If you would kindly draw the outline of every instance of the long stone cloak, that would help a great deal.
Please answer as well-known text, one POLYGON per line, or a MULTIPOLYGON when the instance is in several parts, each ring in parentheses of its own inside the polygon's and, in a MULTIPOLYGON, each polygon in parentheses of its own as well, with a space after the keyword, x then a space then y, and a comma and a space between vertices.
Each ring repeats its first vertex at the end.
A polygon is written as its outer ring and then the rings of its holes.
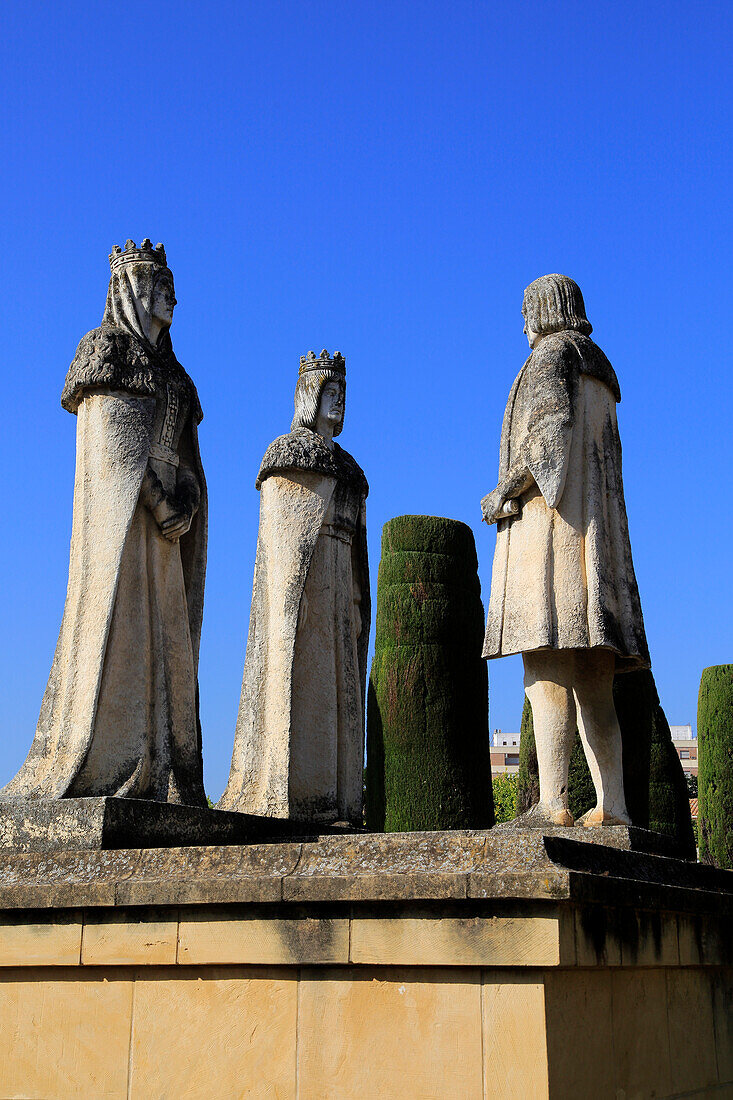
MULTIPOLYGON (((61 628, 35 734, 27 759, 12 781, 0 791, 0 800, 53 799, 79 794, 123 794, 205 804, 198 711, 197 675, 206 564, 207 508, 206 484, 198 447, 197 424, 202 415, 194 386, 170 350, 158 363, 130 333, 104 325, 84 336, 70 369, 62 397, 63 407, 77 415, 77 446, 69 578, 61 628), (176 545, 168 543, 163 552, 180 555, 187 616, 181 650, 188 655, 194 711, 187 737, 176 727, 164 730, 170 755, 171 792, 150 792, 132 761, 132 774, 86 776, 81 790, 75 788, 94 746, 96 720, 101 704, 100 691, 107 668, 108 648, 115 624, 121 632, 126 609, 145 599, 143 593, 126 592, 120 578, 125 560, 139 551, 128 544, 133 530, 141 539, 162 538, 141 496, 156 418, 156 386, 161 372, 175 378, 190 391, 191 412, 186 428, 186 448, 200 489, 200 501, 189 532, 176 545)), ((132 684, 142 709, 146 705, 147 681, 132 684)), ((112 742, 125 737, 123 729, 106 732, 112 742)), ((128 698, 131 709, 138 700, 128 698)))
POLYGON ((609 360, 591 339, 572 330, 546 336, 525 363, 512 387, 503 420, 498 486, 527 470, 535 482, 521 497, 519 516, 499 520, 483 656, 494 657, 546 648, 555 649, 605 647, 615 651, 618 671, 649 667, 649 657, 631 551, 623 489, 621 451, 616 412, 621 390, 609 360))
POLYGON ((273 441, 264 457, 256 483, 261 492, 259 529, 248 639, 230 777, 218 807, 277 817, 361 820, 365 698, 370 611, 365 511, 368 482, 352 457, 335 443, 331 451, 317 433, 303 427, 273 441), (294 764, 322 751, 325 737, 340 758, 332 761, 332 797, 308 796, 294 790, 294 764), (354 503, 355 528, 351 547, 324 532, 324 522, 332 515, 334 502, 342 490, 354 503), (319 685, 318 669, 331 668, 334 663, 336 705, 340 716, 344 708, 352 714, 345 731, 332 730, 334 683, 319 685), (334 601, 327 612, 304 599, 306 589, 334 601), (320 701, 324 708, 318 728, 302 729, 303 715, 317 713, 320 701), (296 697, 305 684, 310 697, 302 707, 296 697), (362 628, 358 635, 355 607, 359 606, 362 628), (347 660, 353 646, 357 661, 347 660), (337 571, 326 577, 324 568, 337 571))

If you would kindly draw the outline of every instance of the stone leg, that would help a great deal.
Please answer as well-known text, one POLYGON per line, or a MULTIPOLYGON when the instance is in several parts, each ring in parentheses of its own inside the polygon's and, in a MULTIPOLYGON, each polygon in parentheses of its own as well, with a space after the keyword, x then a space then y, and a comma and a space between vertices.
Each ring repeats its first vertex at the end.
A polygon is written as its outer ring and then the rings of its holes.
POLYGON ((576 723, 576 709, 572 686, 574 663, 573 659, 574 651, 543 650, 524 653, 524 686, 532 708, 535 738, 538 761, 540 789, 540 812, 558 825, 573 825, 573 819, 568 808, 568 769, 576 723))
POLYGON ((623 786, 622 747, 621 733, 615 709, 612 692, 616 658, 611 651, 599 648, 591 650, 576 650, 573 690, 577 706, 578 728, 596 792, 597 806, 581 819, 583 825, 631 824, 626 805, 623 786))

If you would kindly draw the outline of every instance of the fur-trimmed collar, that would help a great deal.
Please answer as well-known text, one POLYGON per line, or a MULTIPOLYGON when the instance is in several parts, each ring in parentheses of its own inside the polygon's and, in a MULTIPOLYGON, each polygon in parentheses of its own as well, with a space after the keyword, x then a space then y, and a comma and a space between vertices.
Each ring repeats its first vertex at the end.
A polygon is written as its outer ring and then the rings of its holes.
POLYGON ((272 475, 294 469, 316 472, 349 483, 362 492, 365 497, 368 493, 368 485, 365 475, 351 455, 335 443, 332 451, 319 434, 307 428, 300 428, 274 440, 265 452, 255 484, 258 490, 266 478, 272 475))
POLYGON ((193 414, 197 424, 203 416, 194 384, 171 350, 156 354, 131 333, 119 327, 104 324, 87 333, 80 342, 67 375, 61 399, 62 406, 69 412, 76 413, 87 389, 110 388, 142 396, 155 396, 156 383, 168 379, 188 389, 193 405, 193 414))
POLYGON ((604 352, 591 338, 573 330, 565 330, 561 332, 547 335, 530 358, 534 356, 543 361, 550 361, 561 358, 568 353, 568 345, 572 345, 579 356, 581 373, 597 379, 602 382, 611 390, 617 402, 621 400, 620 386, 614 369, 604 352))

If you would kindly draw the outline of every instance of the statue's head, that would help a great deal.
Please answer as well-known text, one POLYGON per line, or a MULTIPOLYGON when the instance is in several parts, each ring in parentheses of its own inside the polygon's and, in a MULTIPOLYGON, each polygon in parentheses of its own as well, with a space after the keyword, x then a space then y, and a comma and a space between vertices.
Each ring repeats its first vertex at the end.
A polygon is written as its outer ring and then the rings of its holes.
POLYGON ((342 431, 345 409, 346 373, 344 357, 337 350, 332 358, 324 348, 318 358, 312 350, 300 359, 299 378, 296 386, 294 402, 295 409, 291 429, 303 428, 316 429, 319 413, 333 423, 333 436, 337 436, 342 431))
POLYGON ((532 347, 536 337, 571 329, 589 336, 593 329, 586 316, 583 298, 580 288, 573 280, 566 276, 558 274, 550 274, 541 277, 533 282, 525 289, 522 311, 525 321, 525 332, 532 347))
POLYGON ((125 328, 149 343, 158 344, 170 327, 176 302, 172 274, 167 265, 165 251, 162 244, 152 247, 150 239, 145 238, 138 249, 133 240, 128 240, 124 250, 115 245, 109 257, 111 273, 103 322, 125 328))

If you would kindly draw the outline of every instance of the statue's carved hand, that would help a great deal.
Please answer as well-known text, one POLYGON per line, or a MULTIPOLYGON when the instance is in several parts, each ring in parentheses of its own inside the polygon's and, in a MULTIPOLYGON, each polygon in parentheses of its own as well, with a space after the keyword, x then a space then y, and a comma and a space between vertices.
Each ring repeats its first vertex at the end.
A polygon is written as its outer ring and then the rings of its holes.
POLYGON ((481 502, 482 516, 484 521, 488 524, 496 523, 500 517, 499 514, 505 502, 505 496, 498 487, 483 498, 481 502))
POLYGON ((169 518, 159 525, 163 536, 171 542, 175 542, 188 532, 191 526, 193 517, 191 513, 187 511, 176 512, 169 518))

